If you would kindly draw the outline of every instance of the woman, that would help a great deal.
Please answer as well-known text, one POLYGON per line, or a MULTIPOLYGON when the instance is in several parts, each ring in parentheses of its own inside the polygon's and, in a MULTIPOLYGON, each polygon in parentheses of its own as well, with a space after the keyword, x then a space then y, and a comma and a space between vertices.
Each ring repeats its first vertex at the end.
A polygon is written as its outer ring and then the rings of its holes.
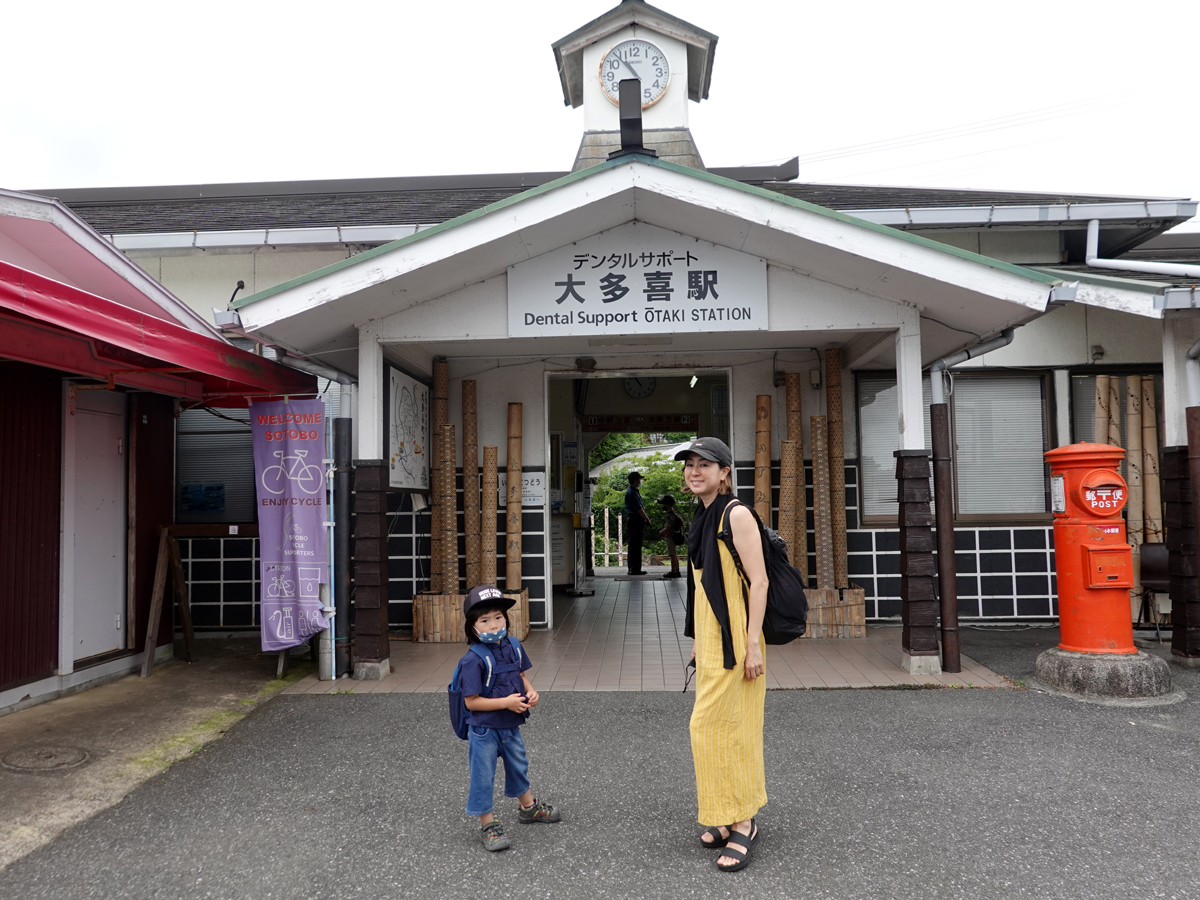
POLYGON ((761 637, 768 583, 759 529, 751 511, 733 499, 732 456, 726 443, 706 436, 695 440, 674 457, 684 461, 684 481, 701 503, 688 535, 689 585, 685 634, 694 638, 692 655, 696 666, 696 694, 690 729, 698 793, 698 821, 707 827, 700 840, 705 847, 723 848, 716 865, 722 871, 737 871, 747 866, 759 832, 753 816, 767 802, 763 758, 763 719, 766 683, 761 637), (723 530, 730 532, 748 583, 747 591, 729 548, 716 536, 723 530))
POLYGON ((658 498, 659 505, 663 507, 665 523, 659 534, 665 541, 672 571, 663 575, 663 579, 676 579, 681 577, 678 550, 678 545, 684 542, 683 525, 682 520, 676 511, 676 505, 675 498, 668 493, 658 498))

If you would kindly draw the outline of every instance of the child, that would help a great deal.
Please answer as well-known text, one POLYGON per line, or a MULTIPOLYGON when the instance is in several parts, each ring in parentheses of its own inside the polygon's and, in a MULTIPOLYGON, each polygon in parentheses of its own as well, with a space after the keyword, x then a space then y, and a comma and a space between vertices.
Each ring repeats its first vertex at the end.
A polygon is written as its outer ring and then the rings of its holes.
POLYGON ((683 523, 675 508, 675 498, 668 493, 659 498, 657 502, 664 508, 665 516, 665 525, 660 531, 660 536, 665 539, 671 565, 671 572, 663 575, 665 579, 681 578, 678 545, 684 542, 683 523))
POLYGON ((490 584, 472 588, 464 602, 465 631, 468 644, 483 643, 493 657, 490 687, 485 686, 487 664, 473 652, 468 652, 462 659, 461 683, 467 714, 470 774, 470 785, 466 813, 480 818, 482 843, 489 852, 507 849, 511 843, 493 814, 493 795, 497 758, 503 759, 505 770, 505 797, 519 798, 518 821, 522 824, 559 822, 561 816, 552 806, 534 797, 528 779, 528 760, 519 728, 539 701, 539 695, 523 672, 532 666, 520 643, 507 637, 508 619, 506 611, 516 603, 490 584))

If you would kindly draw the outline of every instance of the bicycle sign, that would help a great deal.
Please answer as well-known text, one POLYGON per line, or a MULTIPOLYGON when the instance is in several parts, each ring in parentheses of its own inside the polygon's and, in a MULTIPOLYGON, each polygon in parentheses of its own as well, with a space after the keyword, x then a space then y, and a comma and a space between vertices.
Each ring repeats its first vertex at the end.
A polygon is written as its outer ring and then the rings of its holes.
POLYGON ((301 490, 310 495, 319 493, 323 486, 323 474, 320 466, 304 463, 309 451, 296 449, 289 455, 283 450, 274 450, 272 455, 280 460, 278 464, 266 467, 262 473, 261 482, 264 489, 271 494, 282 494, 288 481, 295 483, 301 490))
POLYGON ((324 464, 327 419, 323 400, 293 400, 285 402, 254 403, 251 411, 257 514, 259 526, 260 605, 258 613, 263 651, 272 652, 287 649, 328 628, 324 592, 329 582, 330 509, 324 492, 329 486, 324 464))

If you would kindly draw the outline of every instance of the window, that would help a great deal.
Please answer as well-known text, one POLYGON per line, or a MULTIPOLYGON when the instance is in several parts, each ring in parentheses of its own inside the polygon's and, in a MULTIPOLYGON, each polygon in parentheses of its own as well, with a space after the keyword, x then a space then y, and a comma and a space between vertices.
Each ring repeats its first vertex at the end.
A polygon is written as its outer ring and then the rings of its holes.
MULTIPOLYGON (((953 380, 953 393, 949 396, 955 468, 956 515, 971 517, 995 515, 1016 516, 1046 513, 1044 378, 1037 374, 1011 373, 989 375, 959 374, 953 380)), ((860 374, 858 388, 862 462, 863 508, 865 517, 895 517, 897 513, 894 451, 898 444, 898 404, 895 374, 860 374)), ((924 435, 927 449, 932 446, 928 413, 930 390, 927 378, 923 390, 925 409, 924 435)))

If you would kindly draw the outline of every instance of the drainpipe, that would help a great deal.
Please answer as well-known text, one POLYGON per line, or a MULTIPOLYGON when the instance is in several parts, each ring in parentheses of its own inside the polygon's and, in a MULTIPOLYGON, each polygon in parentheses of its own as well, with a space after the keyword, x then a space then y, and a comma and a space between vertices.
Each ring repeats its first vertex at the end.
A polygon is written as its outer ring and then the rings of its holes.
POLYGON ((1185 366, 1189 407, 1200 407, 1200 341, 1196 341, 1186 353, 1185 366))
POLYGON ((1093 219, 1088 222, 1085 256, 1086 264, 1091 267, 1158 274, 1180 278, 1200 278, 1200 266, 1159 262, 1131 261, 1102 259, 1098 257, 1099 220, 1093 219))
POLYGON ((944 399, 943 382, 944 373, 950 367, 1010 344, 1014 336, 1014 328, 1007 328, 999 335, 965 350, 937 360, 930 367, 932 401, 930 407, 935 495, 935 522, 937 534, 938 566, 942 653, 942 671, 949 673, 962 672, 959 642, 953 514, 953 480, 951 443, 948 407, 944 399))
POLYGON ((307 359, 290 355, 282 348, 276 347, 276 358, 280 364, 344 385, 352 385, 356 383, 352 376, 326 365, 307 359))

